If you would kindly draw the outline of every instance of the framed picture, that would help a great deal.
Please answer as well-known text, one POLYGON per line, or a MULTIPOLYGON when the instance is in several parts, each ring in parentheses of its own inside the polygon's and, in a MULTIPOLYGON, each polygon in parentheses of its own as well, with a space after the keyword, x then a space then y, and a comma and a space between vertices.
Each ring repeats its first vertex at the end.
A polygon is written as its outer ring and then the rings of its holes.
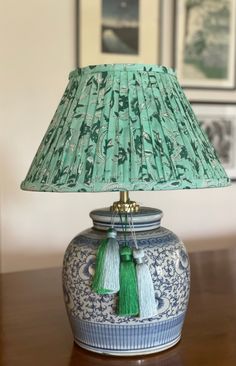
POLYGON ((214 147, 216 151, 221 162, 230 178, 234 180, 236 179, 236 104, 212 104, 204 103, 198 102, 200 103, 191 103, 193 109, 200 123, 207 134, 209 139, 214 147))
POLYGON ((235 72, 236 62, 235 58, 236 40, 236 0, 176 0, 175 38, 174 45, 175 43, 174 61, 180 83, 185 87, 192 88, 202 88, 231 89, 235 88, 235 72))
POLYGON ((78 5, 78 65, 82 66, 107 63, 152 63, 157 64, 160 59, 160 55, 159 51, 160 47, 160 0, 79 0, 78 5))

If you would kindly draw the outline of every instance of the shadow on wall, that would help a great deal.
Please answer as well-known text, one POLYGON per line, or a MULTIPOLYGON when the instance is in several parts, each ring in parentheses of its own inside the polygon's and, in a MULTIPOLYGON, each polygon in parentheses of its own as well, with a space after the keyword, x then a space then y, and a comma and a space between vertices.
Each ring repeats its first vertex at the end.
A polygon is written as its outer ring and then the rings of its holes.
POLYGON ((185 245, 189 253, 190 252, 207 251, 224 249, 236 247, 236 235, 231 235, 233 236, 212 237, 207 238, 187 239, 184 240, 185 245))

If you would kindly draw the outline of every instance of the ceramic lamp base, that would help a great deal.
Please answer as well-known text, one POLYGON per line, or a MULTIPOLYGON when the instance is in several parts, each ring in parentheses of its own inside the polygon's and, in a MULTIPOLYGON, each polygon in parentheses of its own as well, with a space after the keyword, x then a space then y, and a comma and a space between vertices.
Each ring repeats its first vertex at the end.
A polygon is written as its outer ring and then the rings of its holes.
POLYGON ((108 295, 98 295, 92 291, 91 284, 94 273, 96 254, 100 242, 106 235, 107 229, 112 226, 112 220, 118 233, 117 238, 119 245, 127 244, 132 247, 134 243, 128 226, 124 237, 119 215, 112 219, 112 214, 109 209, 94 210, 90 215, 93 220, 93 228, 86 230, 74 238, 67 248, 64 259, 63 274, 63 284, 66 307, 76 343, 82 347, 97 353, 122 356, 148 354, 162 351, 173 346, 179 341, 188 303, 190 280, 190 273, 188 257, 184 246, 177 236, 167 229, 160 226, 162 212, 156 209, 142 207, 138 213, 133 213, 133 227, 136 233, 138 247, 144 250, 147 264, 151 274, 154 287, 157 310, 157 315, 151 318, 143 319, 136 317, 123 317, 116 314, 118 294, 108 295))
POLYGON ((91 347, 87 345, 82 343, 76 339, 74 340, 77 345, 83 348, 92 352, 98 353, 106 355, 117 356, 126 356, 124 357, 131 356, 146 355, 160 352, 168 349, 172 347, 177 344, 180 341, 181 337, 181 335, 174 340, 164 345, 162 345, 155 347, 141 349, 137 350, 123 351, 116 351, 108 349, 102 349, 94 347, 91 347))

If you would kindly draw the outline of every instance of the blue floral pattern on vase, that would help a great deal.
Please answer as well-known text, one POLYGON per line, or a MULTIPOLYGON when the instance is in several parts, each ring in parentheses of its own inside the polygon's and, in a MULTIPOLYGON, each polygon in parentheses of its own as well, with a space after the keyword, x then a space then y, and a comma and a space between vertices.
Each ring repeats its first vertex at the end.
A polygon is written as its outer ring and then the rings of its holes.
MULTIPOLYGON (((177 343, 180 338, 188 302, 190 282, 190 272, 188 256, 183 244, 174 233, 160 226, 161 211, 149 208, 143 208, 134 218, 134 224, 137 229, 142 228, 141 232, 136 230, 137 245, 144 250, 146 263, 149 267, 154 286, 157 310, 157 315, 151 318, 143 319, 136 317, 119 317, 116 312, 118 298, 117 294, 107 295, 99 295, 93 292, 91 288, 92 279, 94 274, 96 254, 100 242, 106 235, 106 229, 111 226, 111 214, 108 209, 95 210, 90 214, 94 223, 94 228, 86 230, 74 238, 67 248, 64 259, 63 274, 63 281, 64 297, 74 336, 75 342, 86 349, 114 355, 131 355, 157 352, 168 348, 177 343)), ((125 235, 120 231, 119 222, 115 222, 118 233, 117 238, 119 245, 127 244, 134 247, 133 237, 129 231, 125 235)))
MULTIPOLYGON (((72 241, 67 249, 64 260, 64 269, 63 271, 65 298, 71 318, 78 318, 85 321, 89 321, 106 324, 136 324, 163 321, 179 315, 185 312, 187 307, 189 294, 189 265, 188 256, 182 242, 172 232, 162 227, 155 230, 139 233, 137 235, 138 244, 145 250, 146 258, 153 280, 157 303, 158 312, 155 317, 148 319, 141 319, 137 317, 120 317, 116 315, 117 295, 98 295, 91 291, 91 282, 95 265, 96 251, 101 238, 95 238, 96 234, 93 230, 88 230, 79 235, 72 241)), ((124 240, 121 233, 118 237, 119 244, 122 244, 124 240)), ((132 239, 128 238, 129 244, 133 245, 132 239)))

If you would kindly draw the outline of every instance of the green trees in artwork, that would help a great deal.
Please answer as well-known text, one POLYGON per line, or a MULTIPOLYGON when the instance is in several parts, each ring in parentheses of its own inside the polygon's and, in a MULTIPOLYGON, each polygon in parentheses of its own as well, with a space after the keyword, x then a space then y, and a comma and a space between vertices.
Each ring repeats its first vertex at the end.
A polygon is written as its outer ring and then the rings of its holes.
POLYGON ((185 0, 185 37, 184 60, 191 70, 195 69, 196 71, 205 75, 209 78, 223 78, 227 77, 227 71, 228 63, 227 59, 229 51, 230 19, 230 12, 231 6, 228 0, 185 0))
POLYGON ((195 7, 200 6, 203 0, 186 0, 186 13, 185 22, 186 20, 185 29, 185 33, 186 37, 189 31, 189 27, 190 15, 191 10, 195 7))
POLYGON ((187 8, 191 8, 195 6, 202 5, 200 4, 204 1, 202 0, 187 0, 186 2, 186 6, 187 8))

